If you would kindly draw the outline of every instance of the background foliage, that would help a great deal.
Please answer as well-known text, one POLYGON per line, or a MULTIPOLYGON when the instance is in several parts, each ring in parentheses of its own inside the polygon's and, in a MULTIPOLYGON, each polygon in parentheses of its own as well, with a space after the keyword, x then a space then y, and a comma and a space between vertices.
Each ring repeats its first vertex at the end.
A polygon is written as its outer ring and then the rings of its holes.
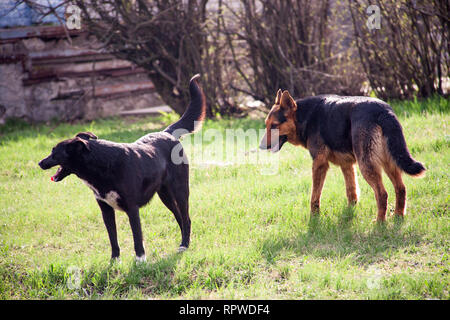
MULTIPOLYGON (((447 0, 426 1, 306 0, 187 0, 183 1, 173 0, 64 0, 63 4, 72 3, 82 8, 82 25, 97 37, 105 49, 146 69, 162 99, 178 113, 182 113, 190 97, 185 85, 194 74, 201 73, 208 104, 208 116, 232 114, 238 115, 246 111, 239 106, 244 98, 249 96, 267 103, 271 102, 277 89, 287 89, 296 97, 328 93, 348 95, 374 94, 383 99, 423 97, 448 94, 450 58, 449 54, 450 6, 447 0), (366 26, 370 15, 366 10, 373 3, 380 9, 381 28, 371 30, 366 26)), ((45 7, 40 0, 20 0, 35 6, 45 7)))

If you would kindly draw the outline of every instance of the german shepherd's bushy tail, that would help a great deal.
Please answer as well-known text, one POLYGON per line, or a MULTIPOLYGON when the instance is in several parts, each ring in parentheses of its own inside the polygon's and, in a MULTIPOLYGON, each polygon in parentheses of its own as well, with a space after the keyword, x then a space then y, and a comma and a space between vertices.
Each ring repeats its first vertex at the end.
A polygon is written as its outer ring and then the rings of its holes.
POLYGON ((420 177, 424 175, 426 170, 423 164, 413 159, 407 147, 402 128, 397 118, 393 112, 388 112, 379 117, 378 122, 386 139, 389 152, 392 157, 399 168, 408 174, 416 177, 420 177))
POLYGON ((164 131, 165 132, 169 133, 178 139, 183 135, 199 130, 204 119, 206 114, 206 99, 202 89, 199 85, 197 81, 201 76, 198 74, 191 78, 189 88, 191 100, 186 110, 180 119, 176 122, 167 127, 164 131))

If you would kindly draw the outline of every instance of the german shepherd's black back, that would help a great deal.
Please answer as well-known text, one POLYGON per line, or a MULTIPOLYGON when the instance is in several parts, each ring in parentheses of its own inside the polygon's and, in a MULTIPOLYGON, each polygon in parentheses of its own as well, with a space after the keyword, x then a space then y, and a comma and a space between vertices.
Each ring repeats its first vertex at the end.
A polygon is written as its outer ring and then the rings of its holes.
POLYGON ((297 120, 301 125, 308 123, 306 135, 301 137, 306 142, 306 137, 312 135, 317 131, 323 137, 325 144, 329 146, 331 150, 346 153, 358 152, 353 147, 363 148, 362 152, 370 150, 374 137, 370 134, 381 128, 383 136, 386 140, 389 152, 399 168, 411 175, 420 175, 425 169, 421 163, 414 160, 408 150, 401 126, 391 107, 386 103, 378 99, 363 97, 344 97, 333 95, 323 95, 315 97, 311 97, 297 101, 305 112, 297 112, 297 120))
POLYGON ((296 145, 300 145, 308 149, 313 159, 313 189, 311 201, 311 212, 318 212, 320 204, 320 197, 329 162, 339 165, 343 172, 345 178, 347 195, 349 203, 356 203, 358 199, 358 191, 355 165, 357 161, 363 176, 374 190, 378 205, 378 220, 384 220, 387 207, 387 195, 381 180, 381 169, 385 170, 395 187, 397 200, 395 213, 404 216, 406 204, 406 190, 401 178, 401 172, 405 172, 410 175, 421 176, 425 171, 424 166, 412 158, 407 147, 401 126, 391 107, 386 103, 378 99, 367 97, 350 97, 331 95, 323 95, 301 99, 294 101, 287 91, 283 93, 279 90, 273 107, 266 119, 266 134, 261 144, 261 148, 278 151, 286 141, 296 145), (279 129, 275 136, 277 142, 272 143, 273 135, 271 129, 279 129))

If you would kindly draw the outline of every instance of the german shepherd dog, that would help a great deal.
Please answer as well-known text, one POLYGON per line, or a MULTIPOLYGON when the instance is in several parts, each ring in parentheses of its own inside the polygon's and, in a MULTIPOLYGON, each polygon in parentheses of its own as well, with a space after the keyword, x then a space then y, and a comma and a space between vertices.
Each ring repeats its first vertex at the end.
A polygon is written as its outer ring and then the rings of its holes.
POLYGON ((366 97, 327 95, 323 95, 301 99, 295 101, 287 91, 278 90, 274 105, 265 120, 266 132, 260 144, 260 149, 269 149, 274 152, 279 151, 285 142, 302 146, 308 150, 313 159, 312 174, 312 191, 310 208, 312 214, 319 213, 321 193, 328 168, 330 162, 341 167, 345 180, 347 197, 349 205, 357 204, 359 193, 356 176, 356 163, 358 163, 362 175, 374 191, 378 209, 377 221, 384 221, 386 216, 388 195, 382 183, 382 170, 383 168, 395 187, 396 198, 395 214, 403 217, 406 209, 406 190, 402 178, 402 172, 418 177, 424 175, 425 169, 421 163, 414 160, 408 150, 401 126, 391 107, 386 103, 378 99, 366 97))
POLYGON ((133 143, 117 143, 99 139, 93 134, 89 132, 78 133, 74 138, 63 141, 57 144, 48 157, 39 162, 40 167, 46 170, 58 165, 60 166, 51 180, 57 182, 61 181, 67 176, 73 173, 85 182, 92 190, 102 213, 103 219, 108 233, 112 251, 111 258, 119 258, 120 252, 117 237, 115 218, 115 210, 125 211, 128 216, 133 235, 136 257, 137 261, 145 261, 145 254, 139 214, 139 208, 147 204, 156 192, 169 210, 173 213, 180 228, 182 237, 179 251, 183 251, 188 248, 190 240, 191 223, 188 209, 189 187, 189 167, 181 145, 178 139, 183 134, 193 132, 198 129, 205 116, 206 107, 204 94, 197 82, 199 75, 195 75, 190 81, 190 88, 191 101, 182 117, 176 122, 161 132, 147 134, 133 143), (173 158, 174 150, 177 157, 181 157, 182 161, 173 158))

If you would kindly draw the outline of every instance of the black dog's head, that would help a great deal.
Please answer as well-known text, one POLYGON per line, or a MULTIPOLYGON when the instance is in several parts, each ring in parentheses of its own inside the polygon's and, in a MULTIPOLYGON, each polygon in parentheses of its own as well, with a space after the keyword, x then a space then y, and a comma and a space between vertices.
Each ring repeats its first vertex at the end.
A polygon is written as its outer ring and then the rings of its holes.
POLYGON ((75 138, 62 141, 53 148, 50 155, 39 162, 39 165, 44 171, 58 165, 60 166, 55 174, 51 178, 52 181, 57 182, 62 180, 73 172, 74 163, 82 154, 90 151, 89 139, 98 139, 95 135, 89 132, 84 132, 76 134, 75 138))

